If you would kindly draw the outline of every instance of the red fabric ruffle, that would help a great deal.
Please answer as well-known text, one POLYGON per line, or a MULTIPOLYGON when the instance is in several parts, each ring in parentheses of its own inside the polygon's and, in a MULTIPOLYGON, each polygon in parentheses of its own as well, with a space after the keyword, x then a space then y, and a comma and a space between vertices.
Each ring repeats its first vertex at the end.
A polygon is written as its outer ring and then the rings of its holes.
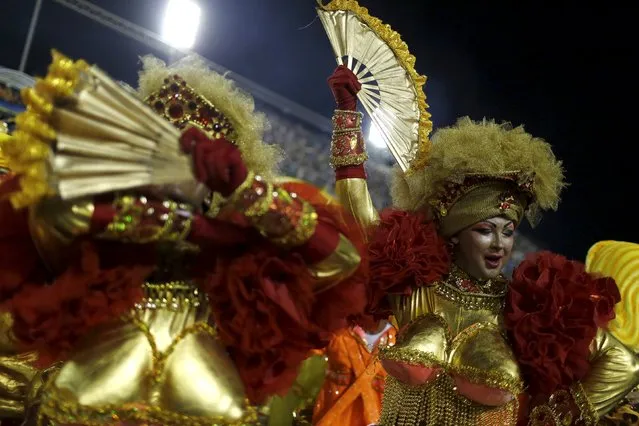
POLYGON ((91 328, 128 312, 141 297, 141 284, 155 266, 154 256, 144 247, 130 247, 120 244, 84 242, 67 250, 74 250, 73 263, 55 279, 50 279, 48 272, 41 260, 29 233, 26 210, 16 211, 5 201, 0 203, 0 300, 2 310, 12 313, 14 321, 13 331, 20 347, 25 350, 37 350, 40 354, 40 365, 44 366, 63 358, 76 341, 91 328))
POLYGON ((219 336, 227 346, 244 382, 248 397, 253 401, 261 402, 270 394, 287 389, 295 378, 297 367, 310 349, 321 347, 324 339, 318 328, 313 326, 309 318, 313 301, 313 280, 301 258, 293 255, 286 257, 274 253, 274 249, 265 246, 238 257, 218 259, 216 273, 210 275, 200 286, 208 295, 219 336))
POLYGON ((29 232, 27 211, 15 211, 7 200, 0 202, 0 306, 4 309, 4 305, 15 296, 25 282, 43 282, 46 278, 46 270, 43 266, 36 248, 33 243, 29 232))
MULTIPOLYGON (((200 287, 207 293, 221 340, 226 344, 243 380, 248 397, 254 403, 262 403, 271 394, 284 394, 295 380, 299 366, 312 350, 318 350, 327 345, 334 331, 347 325, 360 317, 366 305, 366 276, 357 273, 335 286, 319 294, 314 293, 318 282, 309 272, 307 260, 299 253, 278 249, 267 242, 258 240, 249 243, 244 251, 235 256, 227 252, 217 260, 215 271, 202 280, 200 287)), ((321 221, 332 224, 338 232, 342 232, 358 247, 363 247, 363 235, 357 227, 349 228, 340 211, 319 191, 300 183, 285 187, 314 204, 321 221)), ((365 256, 359 268, 366 270, 365 256)))
MULTIPOLYGON (((255 402, 260 402, 273 393, 285 393, 293 383, 299 366, 311 350, 321 349, 329 342, 332 332, 360 318, 366 304, 366 256, 362 255, 361 270, 337 285, 319 294, 314 294, 318 284, 308 269, 308 260, 301 255, 313 244, 297 252, 282 250, 272 245, 251 228, 208 220, 198 222, 194 232, 203 249, 195 261, 193 273, 201 289, 208 294, 220 339, 227 347, 245 384, 248 396, 255 402)), ((47 274, 31 241, 24 212, 15 212, 7 205, 2 205, 3 216, 0 225, 0 257, 4 267, 0 271, 0 294, 5 302, 3 308, 13 313, 15 335, 25 349, 34 349, 40 352, 42 363, 63 359, 76 342, 92 328, 125 314, 142 296, 141 286, 157 264, 152 247, 88 240, 80 241, 69 258, 73 260, 66 270, 55 278, 47 280, 47 274)), ((288 189, 314 204, 324 228, 345 234, 355 246, 365 254, 363 234, 322 192, 302 183, 297 183, 288 189)), ((332 251, 321 247, 314 247, 310 251, 319 258, 332 251)), ((334 245, 337 240, 327 237, 321 240, 334 245)))
POLYGON ((369 310, 379 319, 386 319, 391 313, 387 300, 387 294, 411 294, 411 288, 429 285, 439 280, 449 271, 451 259, 445 240, 438 235, 435 223, 426 220, 423 214, 389 209, 381 212, 379 224, 372 229, 368 247, 370 266, 369 310))
POLYGON ((152 255, 145 255, 143 248, 139 247, 135 250, 119 244, 106 244, 101 246, 89 241, 82 241, 78 248, 78 253, 73 263, 60 275, 50 283, 38 282, 24 282, 19 291, 8 304, 14 319, 14 333, 24 349, 39 351, 41 365, 45 366, 55 361, 63 359, 79 339, 95 326, 111 321, 127 313, 143 297, 142 284, 156 266, 152 255))
POLYGON ((589 372, 589 347, 599 327, 604 327, 614 316, 614 305, 620 301, 620 294, 613 278, 598 278, 586 272, 583 264, 549 252, 540 252, 527 257, 514 272, 507 299, 505 313, 505 322, 514 351, 533 400, 546 398, 560 388, 564 388, 583 378, 589 372))

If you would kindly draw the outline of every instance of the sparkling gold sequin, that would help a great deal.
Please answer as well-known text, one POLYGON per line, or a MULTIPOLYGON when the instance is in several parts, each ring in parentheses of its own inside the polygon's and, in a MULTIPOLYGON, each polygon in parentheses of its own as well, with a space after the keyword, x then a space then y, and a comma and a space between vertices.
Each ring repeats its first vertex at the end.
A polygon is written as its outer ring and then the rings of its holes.
POLYGON ((502 407, 493 408, 476 404, 457 393, 452 378, 446 375, 441 375, 432 382, 421 386, 410 386, 403 383, 391 376, 387 376, 379 426, 473 426, 477 425, 488 426, 507 426, 516 424, 518 408, 517 398, 502 407))
MULTIPOLYGON (((359 153, 361 154, 346 155, 338 157, 332 157, 330 161, 333 168, 338 168, 343 167, 360 165, 364 163, 364 162, 368 160, 368 153, 359 153)), ((356 138, 358 136, 352 136, 356 138)))
POLYGON ((199 307, 201 303, 202 293, 195 287, 183 281, 172 282, 159 284, 147 283, 144 284, 144 291, 145 295, 141 302, 136 305, 136 309, 165 309, 173 311, 177 311, 194 307, 199 307))
MULTIPOLYGON (((300 198, 294 193, 290 193, 282 187, 263 180, 260 176, 249 173, 243 183, 234 191, 227 203, 232 209, 242 212, 262 235, 278 245, 284 247, 294 247, 299 246, 307 242, 315 232, 318 221, 318 216, 313 206, 306 201, 300 198)), ((220 209, 224 211, 224 206, 220 209)))
MULTIPOLYGON (((536 406, 532 411, 529 418, 529 426, 569 426, 573 424, 573 417, 571 409, 572 398, 570 393, 564 390, 560 390, 551 395, 547 404, 536 406)), ((593 426, 597 423, 595 419, 595 423, 583 423, 584 426, 593 426)))
POLYGON ((508 284, 507 279, 501 274, 495 278, 489 279, 477 279, 472 277, 456 265, 454 262, 451 266, 450 271, 445 279, 445 283, 465 293, 471 293, 498 296, 502 297, 505 296, 508 284))
POLYGON ((301 245, 308 241, 314 235, 318 221, 318 216, 313 207, 309 203, 302 201, 302 210, 296 225, 294 226, 292 230, 280 237, 272 238, 271 241, 283 247, 293 247, 301 245))
MULTIPOLYGON (((509 171, 498 175, 480 174, 467 174, 459 181, 447 181, 439 192, 438 196, 430 200, 430 204, 434 207, 434 211, 442 218, 447 216, 453 205, 465 195, 474 189, 490 184, 496 181, 506 184, 511 183, 521 191, 527 197, 532 197, 533 176, 517 171, 509 171)), ((520 201, 510 194, 505 195, 505 192, 502 191, 496 196, 494 205, 495 209, 498 213, 510 209, 514 204, 520 201), (509 199, 507 208, 505 202, 505 197, 509 199)))
POLYGON ((87 407, 65 400, 64 393, 53 388, 49 398, 42 404, 38 420, 38 425, 43 426, 52 422, 56 424, 81 424, 85 426, 105 426, 120 422, 125 423, 130 422, 168 426, 247 426, 256 424, 258 417, 256 408, 250 406, 247 401, 246 415, 241 419, 237 420, 230 420, 223 417, 201 417, 184 415, 157 407, 145 407, 134 404, 122 407, 106 405, 98 407, 87 407))

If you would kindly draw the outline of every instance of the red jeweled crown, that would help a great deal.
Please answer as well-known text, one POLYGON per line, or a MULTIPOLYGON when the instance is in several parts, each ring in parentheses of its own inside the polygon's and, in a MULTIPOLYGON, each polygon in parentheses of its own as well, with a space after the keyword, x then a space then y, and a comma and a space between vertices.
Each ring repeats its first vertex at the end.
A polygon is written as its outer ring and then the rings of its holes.
POLYGON ((157 91, 148 96, 144 101, 157 112, 178 128, 182 129, 189 124, 193 124, 203 129, 216 139, 223 137, 232 142, 236 139, 236 131, 228 118, 208 100, 196 92, 183 78, 176 74, 164 79, 164 85, 157 91))

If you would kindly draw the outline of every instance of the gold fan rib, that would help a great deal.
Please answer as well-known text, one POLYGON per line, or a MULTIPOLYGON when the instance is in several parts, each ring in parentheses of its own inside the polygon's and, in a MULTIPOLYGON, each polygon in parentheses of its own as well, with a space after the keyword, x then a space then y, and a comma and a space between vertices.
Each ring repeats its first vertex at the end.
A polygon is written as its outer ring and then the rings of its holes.
MULTIPOLYGON (((423 88, 427 77, 418 74, 414 67, 415 57, 410 53, 407 44, 401 40, 401 36, 388 25, 386 25, 379 19, 370 15, 367 9, 361 6, 354 0, 333 0, 326 5, 318 0, 319 7, 326 11, 336 11, 345 10, 353 13, 363 22, 381 39, 389 46, 397 58, 399 63, 406 71, 414 86, 417 98, 420 115, 418 137, 418 146, 411 150, 415 156, 410 165, 410 170, 427 165, 428 155, 430 151, 430 141, 428 137, 433 128, 427 108, 426 97, 423 88)), ((404 166, 400 164, 405 171, 410 172, 404 166)))

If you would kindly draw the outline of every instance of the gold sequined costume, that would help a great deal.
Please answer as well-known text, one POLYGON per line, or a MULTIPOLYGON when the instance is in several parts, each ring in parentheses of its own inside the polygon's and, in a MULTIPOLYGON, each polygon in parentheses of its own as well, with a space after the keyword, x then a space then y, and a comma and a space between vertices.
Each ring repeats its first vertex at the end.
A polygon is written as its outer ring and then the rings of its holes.
MULTIPOLYGON (((371 286, 373 310, 382 315, 394 314, 400 327, 396 345, 381 351, 380 358, 390 375, 386 382, 380 426, 411 425, 515 425, 520 421, 535 425, 596 424, 598 419, 612 409, 639 381, 639 363, 634 353, 605 329, 592 325, 591 345, 578 356, 590 366, 585 376, 550 395, 531 394, 513 345, 506 336, 505 311, 512 310, 513 297, 506 278, 476 279, 455 265, 443 267, 451 239, 470 226, 490 218, 501 217, 519 224, 525 214, 534 224, 542 209, 556 209, 563 184, 563 171, 547 143, 528 134, 521 128, 486 120, 476 123, 465 117, 452 127, 438 130, 431 140, 420 141, 425 147, 406 173, 397 170, 392 190, 396 210, 385 211, 379 216, 372 205, 363 170, 364 159, 353 155, 364 151, 361 134, 361 113, 342 109, 337 94, 338 106, 334 118, 335 127, 331 151, 337 178, 336 187, 338 198, 365 226, 370 226, 371 286), (346 135, 360 143, 348 146, 342 142, 346 135)), ((332 77, 329 82, 335 94, 348 79, 332 77)), ((533 344, 542 337, 531 334, 526 337, 533 344)), ((338 68, 334 75, 344 75, 344 68, 338 68)), ((614 290, 607 297, 614 303, 614 290)), ((347 86, 352 93, 354 85, 347 86)))
MULTIPOLYGON (((436 378, 423 385, 408 384, 395 377, 388 377, 380 425, 499 425, 516 424, 521 411, 526 409, 517 397, 526 388, 517 359, 505 337, 503 314, 508 283, 503 279, 480 282, 453 266, 443 279, 431 285, 413 287, 410 295, 389 295, 388 303, 401 328, 397 345, 385 350, 380 356, 386 363, 437 369, 436 378), (455 379, 459 377, 486 388, 505 391, 514 397, 507 403, 495 408, 479 404, 457 393, 455 379)), ((433 192, 431 200, 441 235, 447 237, 474 223, 493 216, 504 216, 519 221, 529 202, 524 194, 532 194, 529 181, 512 179, 508 185, 511 176, 479 170, 463 179, 456 178, 443 192, 433 192)), ((590 356, 592 366, 589 374, 569 390, 580 410, 574 417, 590 424, 613 408, 617 402, 639 382, 639 364, 634 354, 608 332, 600 330, 592 342, 590 356)), ((501 133, 517 140, 516 133, 528 140, 533 139, 520 129, 511 130, 491 122, 474 123, 463 119, 456 127, 442 130, 440 140, 436 134, 431 160, 436 164, 456 163, 455 155, 445 150, 458 148, 462 154, 472 154, 453 142, 458 134, 459 141, 475 147, 467 149, 492 155, 495 150, 482 144, 501 133), (467 141, 480 138, 478 143, 467 141)), ((396 204, 407 209, 424 209, 424 202, 418 198, 441 181, 441 177, 452 177, 441 170, 415 171, 395 185, 396 204)), ((374 223, 377 214, 370 208, 366 191, 349 191, 349 178, 337 182, 338 197, 344 202, 352 202, 352 211, 359 213, 361 223, 374 223)), ((532 424, 553 424, 545 418, 531 420, 532 424)), ((553 415, 564 415, 562 408, 552 407, 553 415)), ((538 181, 531 184, 548 187, 548 182, 538 181)), ((366 182, 357 182, 361 187, 366 182)))
MULTIPOLYGON (((305 338, 342 323, 315 325, 312 305, 331 298, 360 266, 361 258, 355 242, 347 236, 342 215, 326 194, 305 183, 275 177, 278 151, 261 140, 266 118, 254 112, 252 98, 235 88, 231 81, 211 71, 195 57, 168 68, 156 58, 144 58, 145 67, 140 76, 140 98, 177 127, 197 126, 211 139, 225 138, 238 146, 249 174, 227 199, 214 192, 208 195, 206 216, 177 199, 178 188, 151 193, 135 192, 112 194, 106 203, 99 198, 65 201, 51 196, 30 207, 28 212, 11 210, 3 200, 2 209, 16 219, 12 225, 26 220, 48 285, 34 287, 24 271, 24 286, 12 286, 8 305, 16 323, 12 329, 20 343, 39 347, 49 360, 60 358, 65 362, 38 393, 39 420, 60 424, 110 425, 122 423, 176 425, 254 425, 259 419, 255 404, 271 393, 285 391, 295 378, 296 365, 306 357, 309 349, 319 349, 321 339, 307 345, 305 338), (29 291, 35 291, 54 306, 60 296, 59 318, 76 321, 79 315, 87 316, 75 324, 87 332, 77 335, 62 323, 51 324, 50 332, 66 330, 60 339, 31 340, 34 325, 24 316, 24 309, 34 310, 29 318, 37 322, 42 320, 41 312, 26 304, 29 291), (258 337, 260 332, 281 332, 285 328, 240 322, 251 320, 259 308, 262 321, 284 321, 290 335, 258 337), (203 263, 194 263, 210 250, 208 237, 222 247, 203 263), (247 310, 233 309, 244 296, 247 310), (200 226, 212 226, 212 234, 199 233, 200 226), (106 261, 103 254, 110 246, 114 251, 106 261), (242 285, 246 293, 232 293, 242 285), (86 296, 73 299, 75 291, 86 296), (154 256, 145 258, 148 248, 154 256), (221 241, 227 235, 231 243, 221 241)), ((9 152, 9 167, 24 172, 40 153, 26 150, 18 142, 40 138, 51 108, 41 108, 48 92, 68 74, 69 59, 57 55, 48 75, 34 90, 22 92, 28 107, 14 138, 1 144, 9 152)), ((3 286, 18 275, 3 275, 0 280, 3 286)), ((1 240, 0 250, 12 244, 10 240, 1 240)))

